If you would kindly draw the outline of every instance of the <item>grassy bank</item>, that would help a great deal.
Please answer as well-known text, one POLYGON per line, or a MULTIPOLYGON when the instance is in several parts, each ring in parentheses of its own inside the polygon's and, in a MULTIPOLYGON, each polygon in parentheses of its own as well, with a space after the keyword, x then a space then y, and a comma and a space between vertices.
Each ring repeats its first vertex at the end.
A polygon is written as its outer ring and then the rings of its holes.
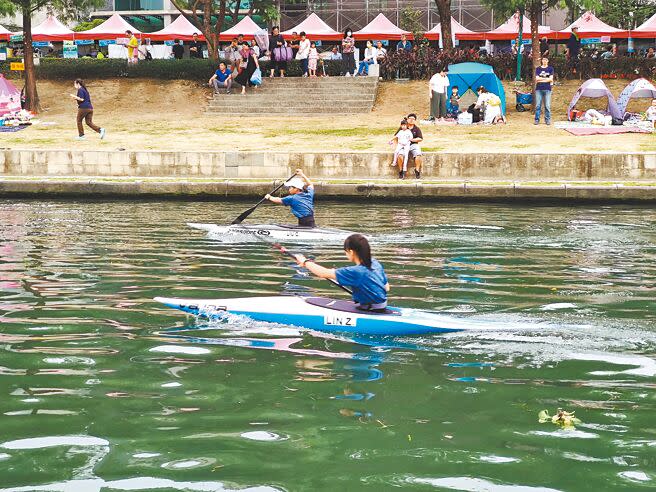
MULTIPOLYGON (((39 116, 40 123, 20 132, 2 134, 2 146, 12 148, 60 148, 83 149, 259 151, 274 150, 331 150, 382 151, 391 150, 387 142, 396 129, 401 116, 414 111, 423 119, 429 113, 426 82, 381 82, 374 112, 351 116, 276 116, 233 119, 222 115, 203 113, 210 91, 199 82, 181 81, 156 81, 140 79, 114 79, 109 80, 89 80, 88 85, 95 108, 94 122, 107 128, 108 134, 105 141, 98 140, 97 135, 87 132, 87 141, 76 142, 75 103, 66 95, 72 92, 72 83, 40 81, 39 88, 44 110, 39 116)), ((533 116, 530 112, 516 113, 512 84, 507 84, 508 124, 504 126, 444 126, 422 125, 425 139, 423 148, 427 151, 451 151, 467 153, 493 152, 506 153, 549 152, 560 153, 617 151, 621 152, 656 151, 656 137, 652 135, 629 134, 608 136, 575 137, 557 128, 532 125, 533 116)), ((579 82, 567 81, 555 88, 553 102, 554 121, 564 120, 568 103, 579 82)), ((617 95, 624 86, 625 81, 609 80, 608 86, 617 95)), ((641 110, 647 106, 646 99, 631 103, 630 109, 641 110)), ((599 101, 585 101, 580 106, 598 107, 599 101)), ((235 94, 235 105, 239 104, 239 96, 235 94)))

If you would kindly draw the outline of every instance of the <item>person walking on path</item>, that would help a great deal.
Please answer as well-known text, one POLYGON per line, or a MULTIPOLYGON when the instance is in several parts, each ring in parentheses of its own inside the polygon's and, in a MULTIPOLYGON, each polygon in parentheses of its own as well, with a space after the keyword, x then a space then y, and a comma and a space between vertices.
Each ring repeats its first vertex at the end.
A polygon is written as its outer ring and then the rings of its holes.
POLYGON ((355 63, 354 53, 355 47, 355 41, 352 36, 352 32, 349 28, 344 32, 344 36, 342 40, 342 71, 345 76, 349 77, 355 75, 356 68, 355 63))
POLYGON ((541 59, 541 66, 536 69, 535 105, 535 125, 539 125, 542 105, 544 104, 544 118, 546 126, 551 124, 551 107, 552 85, 554 81, 554 71, 553 67, 549 66, 549 59, 544 55, 541 59))
POLYGON ((441 69, 440 71, 432 76, 429 82, 429 93, 431 110, 430 115, 430 120, 436 120, 443 121, 447 115, 447 109, 446 105, 447 97, 447 89, 449 85, 449 81, 446 69, 441 69))
POLYGON ((412 132, 413 138, 412 137, 409 150, 409 154, 414 160, 415 166, 414 173, 416 179, 420 179, 423 160, 420 144, 423 140, 423 134, 417 125, 416 127, 416 114, 412 113, 407 116, 407 128, 412 132))
POLYGON ((90 99, 90 95, 82 79, 76 79, 74 82, 74 86, 77 91, 76 94, 70 94, 70 97, 76 100, 78 105, 77 121, 78 133, 77 140, 84 140, 85 138, 83 123, 83 119, 91 129, 100 134, 100 138, 104 140, 105 134, 105 129, 97 126, 92 122, 93 112, 93 107, 90 99))
POLYGON ((298 225, 302 227, 316 227, 314 216, 314 196, 315 192, 313 184, 301 169, 297 169, 294 177, 287 181, 285 184, 289 189, 289 195, 282 198, 276 197, 269 194, 265 195, 265 198, 273 203, 289 206, 293 215, 298 218, 298 225))

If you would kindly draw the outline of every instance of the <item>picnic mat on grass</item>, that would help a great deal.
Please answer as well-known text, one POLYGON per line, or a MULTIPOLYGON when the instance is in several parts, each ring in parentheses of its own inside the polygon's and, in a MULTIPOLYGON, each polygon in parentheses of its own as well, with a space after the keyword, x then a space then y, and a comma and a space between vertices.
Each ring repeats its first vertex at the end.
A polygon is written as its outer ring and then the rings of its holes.
POLYGON ((22 126, 0 126, 0 133, 4 133, 15 132, 22 130, 28 127, 30 125, 26 125, 22 126))
POLYGON ((628 133, 651 133, 650 131, 638 127, 630 126, 612 126, 606 127, 601 126, 597 127, 580 127, 564 128, 564 130, 575 136, 604 135, 610 135, 628 133))

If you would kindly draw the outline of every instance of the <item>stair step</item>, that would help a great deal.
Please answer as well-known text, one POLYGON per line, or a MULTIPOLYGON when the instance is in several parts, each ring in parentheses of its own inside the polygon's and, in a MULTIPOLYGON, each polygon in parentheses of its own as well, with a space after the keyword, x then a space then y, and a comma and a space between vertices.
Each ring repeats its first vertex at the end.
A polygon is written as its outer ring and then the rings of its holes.
POLYGON ((272 103, 281 104, 288 103, 292 104, 300 102, 306 99, 311 99, 311 102, 322 104, 347 103, 373 103, 376 97, 372 96, 354 97, 350 95, 347 97, 325 97, 321 95, 313 95, 309 98, 305 98, 301 99, 297 96, 281 97, 273 97, 261 95, 253 95, 245 94, 238 98, 230 95, 223 97, 216 97, 210 100, 208 104, 218 104, 222 105, 229 104, 256 103, 260 104, 267 103, 272 103))
POLYGON ((271 114, 282 114, 286 115, 303 114, 311 114, 318 115, 327 114, 331 115, 338 114, 363 114, 371 112, 371 108, 333 108, 329 111, 325 110, 324 111, 307 108, 303 109, 285 110, 278 110, 244 111, 243 110, 237 111, 218 111, 215 109, 207 109, 206 114, 217 114, 222 115, 239 114, 263 116, 271 114))

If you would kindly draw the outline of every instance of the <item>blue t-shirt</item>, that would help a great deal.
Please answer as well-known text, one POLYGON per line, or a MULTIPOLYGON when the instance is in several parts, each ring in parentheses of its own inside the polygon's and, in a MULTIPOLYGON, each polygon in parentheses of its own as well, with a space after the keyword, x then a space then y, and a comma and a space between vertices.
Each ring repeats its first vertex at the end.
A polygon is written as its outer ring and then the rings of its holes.
POLYGON ((364 305, 371 304, 378 304, 386 302, 387 298, 387 293, 385 289, 388 280, 382 265, 376 260, 372 258, 372 265, 370 269, 363 265, 357 265, 335 269, 336 279, 339 284, 346 287, 351 287, 353 292, 353 300, 357 303, 364 305))
POLYGON ((299 219, 313 215, 314 186, 309 186, 306 191, 292 195, 289 195, 282 198, 282 204, 291 207, 291 213, 299 219))
POLYGON ((221 72, 221 70, 217 69, 215 73, 216 77, 219 82, 224 82, 229 78, 231 74, 231 70, 227 68, 226 68, 225 72, 221 72))
MULTIPOLYGON (((539 67, 536 70, 536 76, 545 78, 550 77, 554 75, 554 68, 550 66, 546 67, 547 68, 539 67)), ((536 90, 545 91, 550 91, 552 88, 552 84, 548 82, 537 82, 536 85, 536 90)))
POLYGON ((90 99, 90 97, 89 93, 84 87, 80 87, 77 92, 77 97, 83 99, 83 101, 78 101, 78 108, 83 109, 93 109, 90 99))

